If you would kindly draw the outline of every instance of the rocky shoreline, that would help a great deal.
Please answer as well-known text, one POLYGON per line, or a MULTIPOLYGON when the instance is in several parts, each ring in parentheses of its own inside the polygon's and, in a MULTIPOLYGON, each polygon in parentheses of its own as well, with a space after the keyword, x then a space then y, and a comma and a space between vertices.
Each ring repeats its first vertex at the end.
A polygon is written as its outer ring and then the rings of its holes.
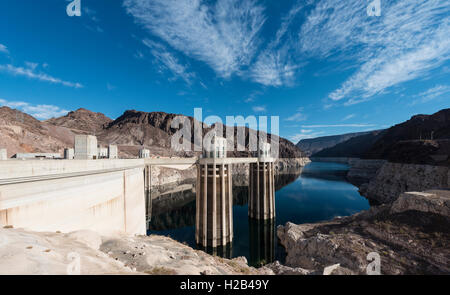
POLYGON ((142 274, 163 275, 174 274, 193 275, 208 274, 215 275, 258 274, 269 275, 274 273, 269 269, 265 268, 256 269, 248 266, 245 258, 226 259, 211 255, 199 250, 195 250, 168 237, 152 235, 148 236, 130 236, 117 233, 110 236, 101 236, 92 231, 86 230, 67 233, 32 232, 22 229, 0 228, 0 274, 31 275, 55 275, 78 274, 88 275, 111 274, 142 274))
POLYGON ((308 274, 321 273, 327 267, 339 264, 335 269, 333 274, 366 274, 366 269, 369 263, 367 257, 369 253, 375 252, 379 254, 381 259, 381 274, 450 274, 450 220, 449 216, 450 200, 450 191, 439 190, 422 193, 403 193, 392 205, 373 206, 370 210, 361 212, 352 216, 319 223, 298 225, 288 223, 284 226, 279 226, 277 233, 280 241, 287 251, 286 265, 283 271, 289 273, 301 270, 300 274, 308 274))
POLYGON ((347 174, 347 180, 359 188, 361 194, 376 204, 393 203, 401 193, 411 191, 423 191, 433 189, 450 188, 450 168, 447 166, 437 166, 421 164, 412 164, 394 163, 383 160, 376 160, 352 158, 313 158, 314 161, 325 162, 332 162, 348 164, 350 168, 347 174))
POLYGON ((372 252, 379 253, 381 260, 381 274, 450 274, 450 172, 449 167, 390 163, 383 160, 364 160, 352 158, 326 158, 314 160, 344 163, 351 167, 346 178, 360 188, 360 193, 374 203, 371 209, 351 216, 318 223, 297 225, 290 223, 278 228, 277 233, 281 243, 287 251, 286 266, 274 264, 270 266, 276 274, 365 274, 368 264, 367 255, 372 252))

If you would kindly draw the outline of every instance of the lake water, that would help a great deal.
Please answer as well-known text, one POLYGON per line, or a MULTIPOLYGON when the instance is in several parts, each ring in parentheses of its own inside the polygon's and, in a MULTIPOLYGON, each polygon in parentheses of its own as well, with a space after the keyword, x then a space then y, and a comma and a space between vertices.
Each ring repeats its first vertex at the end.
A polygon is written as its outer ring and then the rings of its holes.
MULTIPOLYGON (((284 249, 278 242, 276 235, 276 226, 283 225, 288 221, 298 224, 315 222, 333 219, 338 216, 348 216, 370 207, 367 200, 359 194, 357 188, 345 180, 345 176, 348 169, 347 165, 335 163, 314 162, 297 171, 287 174, 276 176, 276 219, 272 222, 259 222, 248 218, 248 187, 233 186, 233 215, 234 237, 233 243, 224 249, 204 249, 208 252, 229 258, 233 257, 244 256, 248 259, 250 265, 259 266, 277 260, 284 261, 285 255, 284 249)), ((186 185, 177 190, 172 190, 153 201, 152 218, 148 226, 148 234, 167 235, 178 241, 186 243, 193 248, 197 248, 195 241, 195 194, 190 185, 186 185)))

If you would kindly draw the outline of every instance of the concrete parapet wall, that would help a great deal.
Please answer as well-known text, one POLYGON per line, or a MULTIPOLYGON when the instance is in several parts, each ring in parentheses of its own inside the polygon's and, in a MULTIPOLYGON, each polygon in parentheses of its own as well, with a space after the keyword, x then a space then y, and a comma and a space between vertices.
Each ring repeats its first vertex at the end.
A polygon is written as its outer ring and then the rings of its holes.
POLYGON ((103 170, 128 168, 140 166, 144 167, 144 161, 139 159, 117 159, 115 160, 106 159, 102 160, 13 160, 0 162, 0 180, 15 178, 40 176, 53 175, 57 175, 65 173, 71 173, 95 171, 99 171, 103 170))
POLYGON ((146 230, 145 217, 145 196, 144 191, 143 162, 139 160, 74 160, 70 161, 8 161, 0 164, 0 225, 11 225, 37 231, 55 231, 68 232, 83 229, 91 229, 101 233, 122 232, 133 234, 145 234, 146 230), (73 175, 69 173, 82 173, 79 175, 73 175), (54 178, 59 172, 61 177, 54 178))

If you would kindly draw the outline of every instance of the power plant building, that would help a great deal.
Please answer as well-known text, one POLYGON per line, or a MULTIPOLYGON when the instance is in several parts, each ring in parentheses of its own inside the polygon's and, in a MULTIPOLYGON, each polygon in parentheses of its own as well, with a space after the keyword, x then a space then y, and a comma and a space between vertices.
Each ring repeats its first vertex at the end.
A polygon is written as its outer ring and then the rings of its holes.
POLYGON ((148 149, 142 148, 144 149, 139 150, 139 158, 149 158, 150 156, 150 150, 148 149))
POLYGON ((64 150, 64 159, 73 160, 74 158, 74 149, 72 148, 67 148, 65 149, 64 150))
POLYGON ((0 160, 6 160, 8 159, 7 154, 7 150, 5 149, 0 149, 0 160))
POLYGON ((98 150, 98 157, 96 158, 100 159, 104 159, 108 158, 108 148, 102 147, 98 147, 97 152, 98 150))
POLYGON ((118 149, 117 145, 109 145, 108 148, 108 158, 111 159, 118 159, 118 149))
POLYGON ((98 157, 97 144, 97 140, 96 136, 88 135, 76 135, 75 138, 75 147, 74 151, 75 155, 74 158, 77 159, 85 160, 90 159, 95 159, 98 157))

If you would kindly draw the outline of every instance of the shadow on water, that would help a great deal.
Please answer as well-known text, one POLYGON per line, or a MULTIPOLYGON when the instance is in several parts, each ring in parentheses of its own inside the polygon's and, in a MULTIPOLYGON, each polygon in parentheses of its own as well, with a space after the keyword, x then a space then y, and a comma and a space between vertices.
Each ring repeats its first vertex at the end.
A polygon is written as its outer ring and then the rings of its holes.
POLYGON ((227 258, 246 256, 250 266, 260 266, 278 260, 284 263, 285 257, 284 248, 280 245, 276 236, 276 227, 289 221, 295 223, 303 223, 316 222, 331 219, 337 216, 347 216, 369 208, 368 201, 359 195, 357 188, 346 181, 345 176, 348 169, 346 165, 330 163, 312 163, 300 170, 290 171, 275 176, 276 198, 276 219, 269 221, 261 221, 250 219, 248 215, 248 186, 233 186, 233 225, 234 237, 233 242, 225 247, 220 247, 216 249, 204 249, 195 244, 195 224, 196 204, 195 185, 191 183, 173 187, 154 190, 158 192, 153 195, 151 222, 148 225, 148 234, 156 234, 169 236, 194 248, 203 250, 211 254, 227 258))

